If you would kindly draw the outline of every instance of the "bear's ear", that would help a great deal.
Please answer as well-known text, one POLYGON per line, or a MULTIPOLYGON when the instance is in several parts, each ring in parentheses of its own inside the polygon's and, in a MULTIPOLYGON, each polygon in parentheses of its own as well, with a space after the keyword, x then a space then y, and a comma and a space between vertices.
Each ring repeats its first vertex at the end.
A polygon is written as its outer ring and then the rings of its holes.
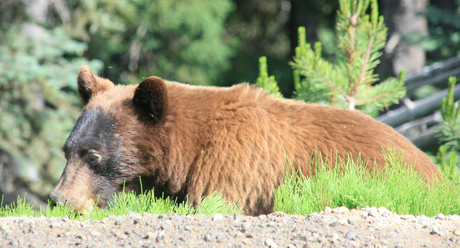
POLYGON ((115 86, 110 80, 101 78, 93 74, 87 65, 81 67, 79 72, 77 81, 78 83, 78 92, 82 100, 83 105, 86 105, 94 94, 105 91, 115 86))
POLYGON ((135 91, 133 99, 133 103, 136 108, 143 113, 148 115, 153 121, 158 122, 162 116, 164 111, 167 99, 166 94, 167 94, 165 82, 161 78, 152 76, 143 80, 138 86, 135 91))

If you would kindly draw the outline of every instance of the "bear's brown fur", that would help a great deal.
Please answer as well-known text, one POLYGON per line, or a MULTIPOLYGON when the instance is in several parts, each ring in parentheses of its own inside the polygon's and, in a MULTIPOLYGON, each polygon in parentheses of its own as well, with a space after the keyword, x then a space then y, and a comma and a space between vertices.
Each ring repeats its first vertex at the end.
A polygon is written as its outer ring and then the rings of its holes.
POLYGON ((227 88, 194 86, 166 81, 156 77, 148 78, 138 85, 117 86, 92 74, 88 66, 81 69, 78 79, 79 92, 85 105, 82 113, 88 120, 97 115, 107 121, 112 120, 113 140, 102 127, 105 142, 94 139, 102 144, 99 148, 86 149, 93 155, 82 155, 85 148, 83 144, 76 145, 85 134, 86 130, 102 124, 77 124, 64 148, 68 161, 64 172, 58 184, 49 195, 52 200, 62 203, 66 202, 78 209, 87 208, 96 201, 103 207, 110 199, 108 193, 120 192, 124 182, 127 189, 139 191, 138 178, 142 176, 142 182, 169 196, 184 199, 186 194, 190 203, 196 208, 203 197, 214 191, 220 191, 227 200, 240 202, 245 214, 254 215, 269 213, 273 210, 273 190, 283 182, 287 167, 286 158, 296 167, 300 166, 305 175, 311 175, 310 161, 315 152, 344 156, 351 153, 355 159, 360 155, 363 160, 369 162, 371 171, 375 161, 378 168, 383 168, 385 162, 381 151, 389 146, 404 151, 404 161, 415 165, 415 169, 430 183, 439 172, 437 168, 424 153, 391 128, 358 111, 340 110, 334 107, 291 100, 277 100, 263 90, 247 84, 242 84, 227 88), (97 169, 106 165, 108 169, 97 169))

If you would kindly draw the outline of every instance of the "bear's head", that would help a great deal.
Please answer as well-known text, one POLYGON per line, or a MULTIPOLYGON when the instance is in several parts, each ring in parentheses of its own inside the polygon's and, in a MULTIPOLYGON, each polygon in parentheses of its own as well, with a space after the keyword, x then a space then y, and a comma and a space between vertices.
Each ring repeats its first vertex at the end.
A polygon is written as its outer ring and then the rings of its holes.
POLYGON ((165 184, 171 183, 166 174, 169 173, 164 165, 165 157, 168 152, 168 141, 165 137, 164 125, 167 108, 167 95, 165 82, 161 78, 155 77, 146 78, 138 85, 116 86, 110 81, 92 74, 88 66, 83 66, 78 76, 78 92, 85 106, 63 148, 67 163, 59 181, 49 194, 49 199, 58 204, 68 204, 77 211, 86 211, 94 206, 105 207, 111 201, 114 194, 123 190, 141 192, 140 177, 150 185, 144 185, 144 190, 157 186, 161 191, 168 190, 160 187, 175 188, 165 184))

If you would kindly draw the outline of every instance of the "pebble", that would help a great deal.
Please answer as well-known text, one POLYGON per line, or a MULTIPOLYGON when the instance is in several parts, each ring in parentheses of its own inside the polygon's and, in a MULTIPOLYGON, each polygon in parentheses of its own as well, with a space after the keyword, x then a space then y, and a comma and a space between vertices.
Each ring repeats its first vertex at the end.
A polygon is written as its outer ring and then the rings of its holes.
POLYGON ((207 242, 212 242, 213 240, 212 234, 211 233, 207 233, 204 237, 204 240, 207 242))
POLYGON ((155 242, 158 243, 164 243, 164 233, 163 231, 159 233, 158 233, 155 239, 155 242))
POLYGON ((247 222, 246 222, 242 224, 242 230, 245 231, 249 230, 251 226, 251 224, 247 222))
POLYGON ((457 215, 449 215, 448 218, 449 220, 454 221, 459 221, 460 219, 460 217, 457 215))
POLYGON ((308 237, 307 240, 311 242, 317 242, 318 239, 316 237, 310 236, 312 237, 308 237))
POLYGON ((278 247, 278 244, 277 246, 273 239, 269 238, 268 237, 265 241, 265 244, 269 247, 274 248, 278 247))
POLYGON ((440 213, 434 218, 441 220, 445 220, 445 216, 441 213, 440 213))
POLYGON ((11 231, 7 224, 2 224, 1 227, 2 231, 8 234, 12 232, 11 231))
POLYGON ((50 226, 52 228, 60 228, 61 226, 61 224, 57 223, 51 223, 50 226))
POLYGON ((392 213, 393 212, 389 210, 384 207, 380 207, 379 206, 378 211, 383 217, 387 217, 391 215, 392 213))
POLYGON ((154 233, 150 231, 146 233, 148 234, 143 238, 146 239, 152 239, 156 236, 155 233, 154 233))
POLYGON ((221 220, 223 219, 223 215, 221 214, 214 214, 213 219, 214 221, 221 220))
POLYGON ((349 212, 351 211, 347 208, 342 206, 343 207, 339 207, 334 209, 333 208, 331 212, 334 213, 344 213, 349 212))
POLYGON ((378 217, 378 211, 376 207, 371 207, 368 212, 368 214, 369 216, 378 217))
POLYGON ((357 223, 357 218, 354 216, 348 219, 348 223, 351 225, 356 225, 357 223))
POLYGON ((323 215, 325 216, 322 216, 321 221, 322 223, 326 223, 330 221, 331 219, 331 217, 327 215, 323 215))
POLYGON ((167 230, 167 231, 171 230, 170 225, 169 227, 169 223, 165 223, 161 224, 160 228, 163 230, 167 230))
POLYGON ((400 215, 400 218, 404 220, 409 220, 414 219, 414 216, 412 215, 400 215))
POLYGON ((358 234, 356 230, 352 229, 350 230, 346 233, 345 239, 346 238, 350 240, 355 240, 358 234))

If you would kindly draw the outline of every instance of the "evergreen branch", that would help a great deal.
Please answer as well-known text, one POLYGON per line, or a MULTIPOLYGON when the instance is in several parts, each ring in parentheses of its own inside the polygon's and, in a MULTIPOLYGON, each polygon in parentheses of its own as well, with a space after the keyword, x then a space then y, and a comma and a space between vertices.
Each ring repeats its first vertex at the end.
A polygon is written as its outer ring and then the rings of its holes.
POLYGON ((378 7, 377 0, 372 0, 371 7, 371 24, 375 32, 376 28, 377 30, 379 16, 378 9, 378 7))
POLYGON ((318 72, 318 73, 326 83, 327 83, 335 90, 349 101, 350 101, 350 96, 349 96, 343 91, 333 82, 330 80, 324 75, 318 72))
POLYGON ((367 102, 368 102, 376 101, 384 97, 390 97, 394 94, 392 93, 382 93, 378 94, 378 95, 371 98, 364 99, 360 100, 356 100, 356 105, 362 105, 366 103, 367 102))
POLYGON ((313 56, 313 59, 309 60, 306 59, 302 61, 297 60, 299 59, 294 59, 294 63, 292 63, 294 69, 299 71, 308 78, 320 78, 322 82, 326 82, 332 88, 341 95, 348 100, 350 100, 350 98, 345 91, 344 91, 334 82, 322 72, 323 70, 327 73, 328 66, 331 67, 330 70, 333 71, 332 66, 326 61, 320 57, 317 51, 319 47, 315 44, 316 51, 314 52, 310 49, 307 53, 305 57, 310 58, 313 56), (307 63, 309 62, 313 62, 313 64, 307 63), (300 62, 306 63, 304 64, 300 62))
MULTIPOLYGON (((349 43, 347 46, 345 43, 346 54, 347 52, 348 63, 352 66, 356 55, 355 43, 354 39, 356 31, 357 19, 358 17, 354 14, 352 14, 348 17, 348 19, 350 24, 351 24, 350 28, 347 27, 343 25, 345 30, 348 32, 350 38, 349 43)), ((350 91, 354 91, 357 84, 351 75, 351 68, 347 70, 347 74, 350 84, 350 88, 349 86, 350 91)), ((354 96, 354 92, 350 92, 351 94, 351 98, 355 97, 354 96)), ((353 100, 347 98, 348 101, 353 100)), ((355 11, 352 8, 352 13, 355 11)), ((351 7, 353 8, 354 6, 351 7)))
POLYGON ((350 64, 353 64, 354 56, 355 56, 354 52, 355 48, 354 43, 354 37, 356 30, 356 18, 357 17, 353 16, 349 18, 351 25, 350 29, 346 28, 350 36, 350 43, 349 41, 350 48, 347 47, 347 54, 349 59, 348 60, 350 64))
POLYGON ((263 56, 259 58, 259 76, 256 81, 256 84, 260 87, 268 91, 272 94, 273 94, 275 98, 282 99, 283 97, 279 91, 279 88, 275 79, 274 76, 268 76, 267 65, 267 60, 265 56, 263 56))
POLYGON ((367 66, 369 62, 369 58, 370 56, 373 43, 374 40, 372 36, 369 40, 365 58, 361 71, 360 76, 359 76, 357 85, 355 87, 355 92, 357 92, 361 84, 364 79, 365 74, 367 66))
POLYGON ((403 80, 398 80, 394 78, 389 78, 383 82, 378 85, 366 88, 367 90, 359 92, 357 103, 356 105, 362 105, 364 104, 373 106, 378 109, 385 107, 389 104, 397 103, 406 93, 403 80))

